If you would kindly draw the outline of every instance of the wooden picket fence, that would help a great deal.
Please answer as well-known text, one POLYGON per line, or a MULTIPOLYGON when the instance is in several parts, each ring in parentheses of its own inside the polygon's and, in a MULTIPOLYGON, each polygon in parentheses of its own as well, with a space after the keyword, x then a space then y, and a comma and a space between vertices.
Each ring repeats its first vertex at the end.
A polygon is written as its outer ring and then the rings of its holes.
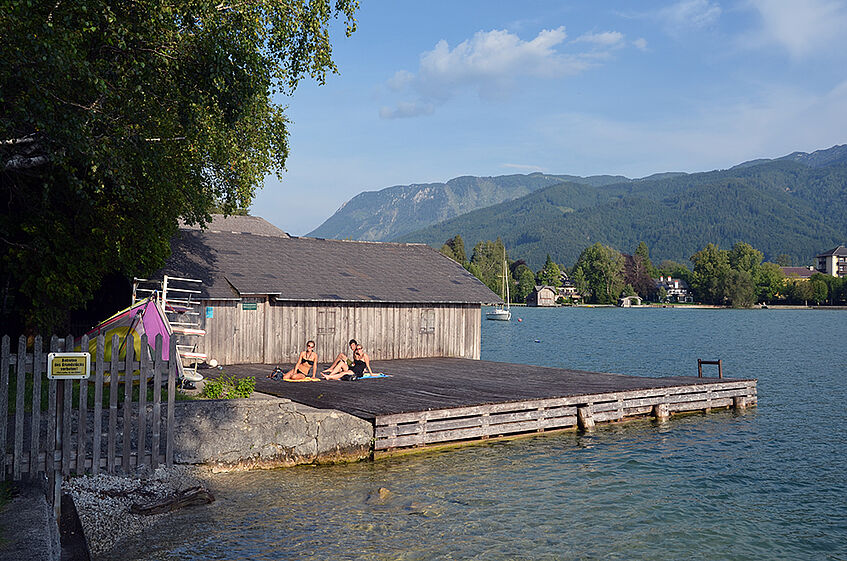
MULTIPOLYGON (((18 339, 17 353, 11 353, 10 336, 3 336, 0 351, 0 449, 3 453, 2 479, 23 480, 45 474, 56 501, 61 478, 70 474, 129 473, 140 465, 152 467, 173 464, 174 416, 178 354, 172 337, 167 361, 163 358, 161 334, 156 336, 152 354, 145 351, 136 359, 132 342, 125 342, 125 359, 119 358, 121 342, 117 334, 111 339, 111 360, 104 360, 105 339, 101 334, 96 340, 96 353, 92 356, 90 378, 86 380, 50 380, 46 378, 48 352, 74 352, 74 336, 63 339, 53 336, 45 353, 42 337, 35 337, 31 352, 27 353, 27 340, 23 335, 18 339), (152 398, 148 403, 147 386, 152 381, 152 398), (167 388, 165 403, 162 394, 163 380, 167 388), (47 398, 47 410, 42 410, 44 392, 47 398), (16 393, 10 394, 12 381, 16 393)), ((89 339, 83 336, 78 347, 85 352, 89 347, 89 339)), ((148 349, 148 340, 146 334, 140 338, 141 349, 148 349)))

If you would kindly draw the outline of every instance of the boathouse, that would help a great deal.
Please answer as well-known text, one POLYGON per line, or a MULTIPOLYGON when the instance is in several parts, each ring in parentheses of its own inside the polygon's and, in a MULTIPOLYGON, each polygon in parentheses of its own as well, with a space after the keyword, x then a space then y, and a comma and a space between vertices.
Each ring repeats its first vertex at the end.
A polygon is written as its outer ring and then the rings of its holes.
POLYGON ((536 285, 532 291, 526 296, 526 305, 532 307, 550 307, 556 305, 557 292, 555 287, 545 285, 541 286, 536 285))
POLYGON ((346 347, 350 337, 360 341, 373 360, 427 357, 480 358, 481 305, 500 302, 498 297, 460 265, 426 245, 332 240, 290 236, 259 217, 216 217, 206 230, 183 225, 171 244, 172 256, 156 276, 186 277, 202 281, 199 290, 199 326, 206 334, 198 338, 196 350, 221 364, 286 363, 294 361, 309 339, 315 340, 320 362, 327 362, 346 347))

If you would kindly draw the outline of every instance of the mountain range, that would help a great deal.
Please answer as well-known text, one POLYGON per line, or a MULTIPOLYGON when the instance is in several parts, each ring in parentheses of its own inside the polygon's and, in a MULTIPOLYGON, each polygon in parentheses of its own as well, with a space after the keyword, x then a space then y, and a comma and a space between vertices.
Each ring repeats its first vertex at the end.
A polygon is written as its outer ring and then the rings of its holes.
POLYGON ((751 244, 772 260, 785 253, 798 265, 811 264, 816 254, 845 242, 847 231, 847 144, 811 153, 796 152, 780 158, 748 161, 728 169, 699 173, 663 173, 640 179, 612 176, 583 177, 545 174, 516 175, 486 178, 462 177, 440 184, 399 186, 357 195, 310 236, 421 242, 438 247, 447 239, 460 233, 469 251, 478 240, 502 238, 512 258, 524 258, 532 268, 541 268, 548 252, 557 263, 572 265, 584 248, 598 241, 630 254, 641 240, 647 243, 655 263, 665 258, 687 263, 690 256, 710 242, 728 248, 740 240, 751 244), (343 233, 334 224, 350 226, 343 233))

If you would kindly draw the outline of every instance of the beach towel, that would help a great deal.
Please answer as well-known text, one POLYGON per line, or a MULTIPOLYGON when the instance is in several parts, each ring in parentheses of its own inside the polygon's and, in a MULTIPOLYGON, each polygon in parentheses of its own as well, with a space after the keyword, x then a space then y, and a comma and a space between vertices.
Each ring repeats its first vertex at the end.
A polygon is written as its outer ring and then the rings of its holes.
POLYGON ((381 378, 390 377, 392 376, 381 372, 375 372, 373 373, 364 373, 360 378, 360 379, 371 378, 381 378))
POLYGON ((315 382, 322 381, 318 378, 315 378, 307 377, 306 378, 300 379, 283 379, 283 381, 290 382, 315 382))

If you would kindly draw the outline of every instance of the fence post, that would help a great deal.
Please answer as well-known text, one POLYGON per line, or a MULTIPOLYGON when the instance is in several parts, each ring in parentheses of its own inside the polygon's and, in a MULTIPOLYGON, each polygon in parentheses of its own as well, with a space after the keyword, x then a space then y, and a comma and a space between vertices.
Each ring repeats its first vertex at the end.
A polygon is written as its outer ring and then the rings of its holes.
MULTIPOLYGON (((25 408, 24 401, 26 382, 26 336, 20 335, 18 345, 16 376, 16 389, 15 404, 16 408, 15 417, 15 429, 13 451, 13 480, 21 480, 22 470, 24 410, 25 408)), ((3 447, 4 456, 6 451, 3 447)))
MULTIPOLYGON (((32 422, 30 454, 30 467, 29 472, 32 477, 39 472, 38 463, 40 451, 41 417, 41 397, 42 377, 44 373, 45 359, 42 349, 43 341, 42 337, 37 335, 34 342, 33 363, 33 384, 32 407, 32 422)), ((44 471, 47 472, 47 455, 45 452, 45 466, 44 471)))
MULTIPOLYGON (((77 453, 76 473, 80 475, 85 473, 85 462, 87 454, 87 417, 88 383, 87 379, 80 379, 79 383, 78 422, 77 453)), ((82 352, 89 352, 89 337, 86 335, 82 335, 80 348, 82 352)), ((90 376, 90 370, 87 374, 90 376)))
POLYGON ((105 344, 104 340, 104 336, 101 332, 96 339, 95 378, 94 416, 93 423, 92 467, 92 475, 98 475, 100 466, 102 425, 102 407, 104 366, 105 362, 104 355, 105 344))
MULTIPOLYGON (((61 420, 63 437, 62 438, 62 475, 65 476, 69 475, 71 466, 70 462, 72 443, 71 434, 72 422, 71 424, 73 389, 73 380, 61 380, 64 391, 64 409, 58 418, 61 420)), ((72 335, 67 335, 63 348, 65 352, 73 348, 73 343, 74 339, 72 335)))
POLYGON ((123 428, 122 467, 125 475, 129 475, 131 470, 130 455, 130 446, 132 434, 132 421, 131 417, 132 409, 133 366, 134 352, 134 338, 130 332, 125 339, 126 345, 125 373, 124 378, 124 400, 122 405, 123 409, 123 428))
POLYGON ((179 357, 177 350, 176 337, 171 337, 170 342, 168 366, 168 390, 166 452, 166 463, 167 467, 173 466, 174 442, 174 420, 175 416, 174 405, 176 389, 176 382, 179 357))
MULTIPOLYGON (((59 492, 61 487, 61 475, 59 471, 55 469, 55 455, 57 444, 57 438, 60 427, 57 421, 57 399, 58 387, 57 380, 51 379, 48 383, 48 411, 47 442, 45 457, 45 469, 48 475, 48 487, 50 495, 51 504, 54 510, 54 513, 58 518, 61 500, 57 500, 57 484, 59 492)), ((58 343, 58 339, 54 334, 50 341, 50 352, 57 352, 59 347, 58 343)))
POLYGON ((115 457, 117 422, 118 381, 119 335, 114 334, 111 341, 110 383, 109 425, 107 449, 107 469, 109 474, 114 474, 116 466, 115 457))
POLYGON ((6 437, 8 421, 8 400, 10 357, 10 337, 4 334, 0 348, 0 453, 2 453, 2 461, 0 461, 0 468, 2 468, 2 480, 6 480, 6 437))
POLYGON ((157 467, 160 462, 160 441, 161 419, 161 381, 163 342, 162 334, 157 334, 155 338, 154 364, 153 367, 153 398, 152 421, 151 455, 152 465, 157 467))
POLYGON ((149 368, 149 354, 148 337, 146 333, 141 336, 139 374, 139 393, 137 423, 137 465, 140 466, 146 463, 146 444, 147 422, 146 414, 147 398, 146 394, 147 384, 147 372, 149 368))

